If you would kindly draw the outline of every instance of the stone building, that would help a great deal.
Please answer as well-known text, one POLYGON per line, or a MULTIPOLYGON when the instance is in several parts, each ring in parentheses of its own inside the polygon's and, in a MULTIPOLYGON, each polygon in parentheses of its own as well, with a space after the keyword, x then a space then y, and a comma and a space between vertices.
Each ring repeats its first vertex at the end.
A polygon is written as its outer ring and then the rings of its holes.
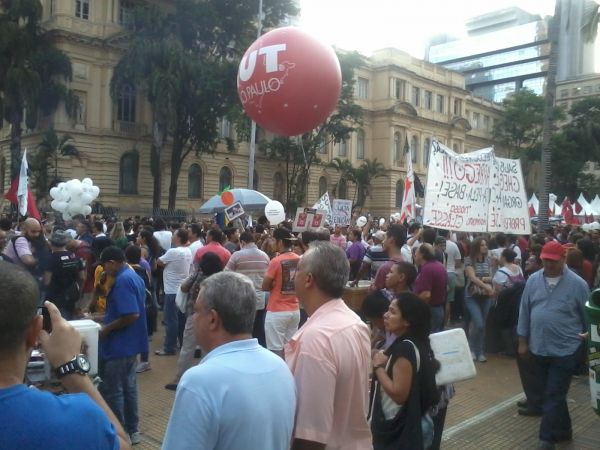
MULTIPOLYGON (((388 177, 373 180, 372 199, 367 199, 365 210, 377 215, 399 211, 406 172, 405 144, 407 140, 412 150, 415 171, 425 184, 429 143, 433 137, 461 154, 493 145, 492 136, 493 124, 502 115, 501 105, 475 96, 465 88, 465 75, 413 57, 399 50, 388 48, 375 52, 364 67, 357 71, 356 102, 365 109, 364 127, 345 142, 323 146, 321 157, 323 164, 311 167, 307 204, 311 205, 328 189, 331 193, 340 175, 325 166, 335 157, 346 158, 358 167, 367 157, 384 163, 388 177)), ((114 68, 127 45, 122 26, 131 16, 132 3, 121 0, 43 0, 45 18, 44 27, 56 30, 56 45, 71 57, 74 75, 70 86, 80 98, 82 106, 76 119, 69 118, 62 107, 49 117, 43 117, 38 130, 28 130, 23 137, 23 147, 33 151, 41 140, 41 132, 52 123, 58 135, 70 133, 85 156, 80 160, 61 159, 60 173, 65 179, 91 177, 101 190, 98 201, 104 205, 128 209, 151 210, 153 181, 150 174, 149 143, 145 138, 151 128, 151 109, 142 93, 126 87, 115 103, 110 96, 109 87, 114 68), (139 163, 132 153, 134 146, 140 150, 139 163)), ((235 153, 228 153, 223 143, 214 155, 195 156, 193 151, 184 163, 178 183, 177 208, 193 211, 226 186, 247 187, 248 145, 243 142, 235 153)), ((285 165, 257 152, 254 177, 256 188, 271 198, 285 200, 285 165)), ((9 127, 4 123, 0 133, 1 166, 0 195, 9 188, 9 127)), ((163 198, 162 206, 166 207, 170 174, 169 163, 161 165, 163 198)), ((225 120, 221 120, 220 129, 223 137, 233 137, 233 127, 225 120)), ((355 187, 347 182, 340 195, 352 199, 355 187)), ((271 135, 261 130, 259 139, 272 139, 271 135)), ((168 142, 163 160, 170 161, 168 142)), ((172 1, 162 1, 166 8, 174 6, 172 1)))

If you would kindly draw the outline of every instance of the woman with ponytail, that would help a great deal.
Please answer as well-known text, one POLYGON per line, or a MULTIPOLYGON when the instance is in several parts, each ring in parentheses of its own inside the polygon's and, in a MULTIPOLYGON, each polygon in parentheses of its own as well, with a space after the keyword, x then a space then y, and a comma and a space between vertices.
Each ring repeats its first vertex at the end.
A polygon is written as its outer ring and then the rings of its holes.
POLYGON ((439 362, 435 359, 429 343, 429 338, 431 314, 428 305, 413 293, 405 292, 397 295, 390 304, 389 310, 384 316, 385 330, 398 336, 393 344, 384 352, 376 353, 373 358, 373 381, 369 415, 373 437, 374 450, 427 450, 433 439, 433 423, 427 413, 430 408, 438 404, 440 398, 435 381, 435 375, 440 367, 439 362))

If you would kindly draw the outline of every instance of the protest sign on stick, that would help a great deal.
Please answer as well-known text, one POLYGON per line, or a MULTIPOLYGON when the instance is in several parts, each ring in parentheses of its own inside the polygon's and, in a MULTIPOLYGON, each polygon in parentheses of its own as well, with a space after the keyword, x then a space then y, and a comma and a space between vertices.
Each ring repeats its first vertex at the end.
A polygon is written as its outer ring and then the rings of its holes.
POLYGON ((333 200, 332 217, 333 221, 332 226, 335 227, 336 225, 349 226, 351 218, 352 212, 352 200, 336 199, 333 200))

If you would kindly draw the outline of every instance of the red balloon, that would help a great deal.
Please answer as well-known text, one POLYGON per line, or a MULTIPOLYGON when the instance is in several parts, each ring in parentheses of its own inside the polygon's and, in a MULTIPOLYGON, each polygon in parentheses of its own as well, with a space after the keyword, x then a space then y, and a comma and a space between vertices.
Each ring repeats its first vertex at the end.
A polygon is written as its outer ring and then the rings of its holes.
POLYGON ((234 201, 234 197, 232 193, 230 191, 226 191, 221 194, 221 200, 224 205, 228 206, 232 205, 234 201))
POLYGON ((238 72, 238 93, 245 111, 260 127, 280 136, 294 136, 309 132, 324 122, 335 109, 341 93, 342 80, 339 61, 333 49, 298 28, 292 27, 285 27, 270 31, 254 42, 246 52, 240 64, 238 72))

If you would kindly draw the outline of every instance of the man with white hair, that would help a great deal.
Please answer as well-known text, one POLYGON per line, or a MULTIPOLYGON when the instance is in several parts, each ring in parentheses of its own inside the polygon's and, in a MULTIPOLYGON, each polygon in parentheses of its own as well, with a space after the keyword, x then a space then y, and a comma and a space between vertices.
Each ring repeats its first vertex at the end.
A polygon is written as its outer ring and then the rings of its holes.
POLYGON ((198 298, 195 303, 194 332, 196 343, 208 352, 201 364, 188 370, 179 383, 163 446, 164 450, 199 448, 227 450, 250 449, 285 449, 289 447, 294 426, 296 399, 294 380, 284 361, 276 355, 260 346, 252 336, 256 306, 256 293, 254 284, 247 276, 233 272, 221 272, 211 276, 202 282, 198 298))
POLYGON ((295 290, 299 301, 303 304, 310 319, 294 336, 286 347, 285 357, 295 379, 297 388, 298 406, 292 450, 317 449, 339 449, 366 450, 372 448, 372 437, 366 418, 368 403, 368 377, 371 355, 369 328, 356 314, 347 307, 341 297, 347 282, 350 266, 344 251, 333 243, 317 241, 312 243, 307 253, 300 259, 295 278, 295 290))

